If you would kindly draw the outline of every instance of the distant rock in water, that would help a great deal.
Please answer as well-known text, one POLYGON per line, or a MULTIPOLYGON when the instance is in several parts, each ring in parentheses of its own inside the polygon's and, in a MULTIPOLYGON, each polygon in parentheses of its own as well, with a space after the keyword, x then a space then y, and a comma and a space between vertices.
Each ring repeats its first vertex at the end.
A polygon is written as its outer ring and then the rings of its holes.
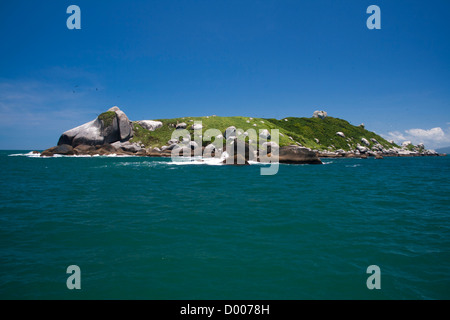
POLYGON ((132 126, 127 116, 118 107, 114 107, 103 113, 94 120, 77 127, 69 130, 63 133, 58 141, 58 145, 66 144, 75 147, 79 145, 101 145, 107 143, 112 143, 118 141, 125 141, 131 138, 132 134, 132 126))

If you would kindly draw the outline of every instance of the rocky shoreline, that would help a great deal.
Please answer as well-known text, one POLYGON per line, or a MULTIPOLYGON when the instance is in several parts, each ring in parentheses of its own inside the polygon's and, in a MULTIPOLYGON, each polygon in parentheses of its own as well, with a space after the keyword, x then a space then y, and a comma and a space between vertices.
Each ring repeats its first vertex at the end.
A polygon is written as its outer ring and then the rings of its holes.
MULTIPOLYGON (((139 145, 130 143, 117 148, 110 144, 94 145, 79 145, 74 148, 70 145, 64 144, 47 149, 40 153, 40 157, 51 157, 57 154, 69 156, 72 155, 97 156, 98 155, 103 156, 107 155, 130 156, 159 157, 171 157, 171 153, 172 149, 161 150, 160 148, 141 148, 139 145)), ((293 162, 288 157, 290 153, 303 152, 299 158, 308 156, 312 157, 311 161, 316 161, 315 155, 318 158, 357 158, 366 159, 372 157, 378 159, 385 157, 410 157, 433 156, 446 156, 446 154, 441 154, 434 152, 415 152, 402 149, 394 152, 387 150, 383 152, 374 152, 362 153, 343 151, 345 152, 317 151, 295 145, 280 148, 280 163, 286 163, 293 162)), ((191 150, 191 156, 195 156, 194 150, 191 150)), ((202 147, 202 154, 204 153, 206 147, 202 147)), ((33 153, 39 154, 38 150, 33 153)))
POLYGON ((318 158, 357 158, 366 159, 370 157, 377 159, 381 159, 385 157, 410 157, 433 156, 446 156, 446 154, 440 154, 432 150, 426 150, 421 152, 419 151, 411 151, 402 149, 394 150, 390 149, 388 150, 384 150, 376 152, 371 151, 363 153, 357 152, 348 151, 338 152, 317 152, 318 158))
MULTIPOLYGON (((44 157, 51 157, 55 155, 76 156, 106 156, 110 155, 125 156, 160 157, 172 157, 173 151, 184 152, 184 156, 223 157, 225 160, 227 150, 234 149, 235 156, 229 164, 248 164, 248 161, 270 162, 272 148, 279 146, 274 142, 265 142, 265 150, 258 150, 245 142, 244 154, 237 154, 237 145, 239 133, 234 126, 228 127, 222 135, 215 137, 225 142, 223 148, 218 148, 212 143, 205 146, 200 146, 190 139, 174 140, 169 140, 166 145, 159 147, 147 147, 142 143, 130 141, 134 134, 133 125, 124 112, 117 107, 113 107, 100 115, 94 120, 67 131, 62 134, 58 141, 58 145, 45 150, 39 156, 44 157)), ((423 145, 414 146, 410 143, 404 143, 401 148, 385 148, 372 137, 371 142, 362 137, 361 142, 357 144, 355 150, 317 150, 304 147, 298 143, 279 147, 279 162, 291 164, 321 164, 321 158, 370 158, 381 159, 385 157, 407 157, 430 156, 442 156, 432 150, 426 150, 423 145)), ((145 130, 152 131, 158 130, 162 125, 161 121, 145 120, 135 121, 145 130)), ((271 134, 266 130, 260 130, 260 139, 269 139, 271 134)), ((187 129, 187 123, 177 123, 173 130, 187 129)), ((325 112, 317 112, 312 116, 323 118, 327 116, 325 112)), ((336 132, 338 136, 345 138, 344 132, 336 132)), ((194 128, 195 124, 191 126, 191 131, 200 128, 194 128)))
MULTIPOLYGON (((117 148, 110 144, 96 145, 79 145, 73 148, 71 145, 63 144, 45 150, 39 155, 42 157, 53 157, 54 155, 75 156, 109 156, 113 155, 120 156, 160 157, 172 158, 172 148, 163 150, 156 148, 142 148, 135 144, 130 143, 117 148)), ((317 154, 309 149, 300 147, 296 145, 279 147, 279 162, 291 164, 322 164, 317 154)), ((254 161, 268 163, 267 159, 272 154, 259 155, 259 151, 252 151, 253 153, 246 152, 245 156, 238 153, 235 154, 234 159, 231 164, 241 164, 237 161, 240 156, 245 160, 245 164, 248 164, 248 161, 254 161)), ((204 158, 211 158, 217 156, 221 156, 227 149, 210 153, 204 151, 208 147, 202 147, 202 154, 204 158)), ((195 157, 197 154, 195 149, 189 148, 184 155, 195 157)), ((37 155, 40 152, 34 151, 37 155)), ((181 148, 180 151, 186 151, 181 148)))

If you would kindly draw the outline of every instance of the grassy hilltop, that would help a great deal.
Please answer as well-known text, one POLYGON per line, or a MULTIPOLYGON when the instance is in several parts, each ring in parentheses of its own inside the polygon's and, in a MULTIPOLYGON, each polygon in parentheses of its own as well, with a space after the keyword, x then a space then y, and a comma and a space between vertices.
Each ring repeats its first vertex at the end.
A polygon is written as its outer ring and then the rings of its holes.
MULTIPOLYGON (((202 121, 202 135, 209 129, 218 129, 223 134, 226 128, 233 126, 244 131, 250 129, 254 129, 258 134, 260 129, 279 129, 280 134, 279 141, 280 146, 292 145, 297 142, 306 147, 319 150, 333 150, 342 149, 346 151, 354 150, 358 144, 362 144, 360 139, 365 138, 370 142, 369 149, 376 144, 369 139, 373 138, 386 148, 397 147, 397 145, 390 143, 380 136, 360 126, 354 126, 344 120, 331 117, 327 117, 323 119, 317 118, 302 118, 290 117, 279 120, 275 119, 254 118, 237 116, 231 117, 207 116, 209 117, 188 117, 168 119, 155 119, 162 122, 163 126, 154 131, 150 131, 145 129, 137 123, 133 122, 134 135, 131 142, 139 142, 145 145, 145 147, 162 147, 169 141, 177 123, 186 123, 191 135, 192 141, 194 131, 190 129, 194 121, 202 121), (345 134, 345 139, 335 133, 341 132, 345 134), (315 140, 318 139, 319 143, 315 140)), ((203 146, 209 145, 210 141, 203 141, 203 146)))

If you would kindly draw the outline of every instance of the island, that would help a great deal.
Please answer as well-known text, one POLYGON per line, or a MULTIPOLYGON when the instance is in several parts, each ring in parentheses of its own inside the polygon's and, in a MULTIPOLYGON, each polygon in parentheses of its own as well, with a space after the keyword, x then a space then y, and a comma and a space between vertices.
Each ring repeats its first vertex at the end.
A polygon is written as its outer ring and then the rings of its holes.
POLYGON ((231 117, 222 117, 214 115, 199 117, 183 117, 179 118, 131 121, 124 112, 116 106, 100 114, 96 119, 62 133, 56 146, 44 150, 39 156, 44 157, 51 157, 55 155, 75 156, 80 155, 96 156, 100 155, 127 155, 153 157, 171 157, 176 149, 192 156, 211 157, 220 156, 234 147, 235 165, 241 157, 246 165, 248 161, 267 162, 276 148, 280 163, 297 164, 322 164, 321 158, 371 158, 380 159, 387 157, 440 156, 433 150, 427 150, 423 144, 415 145, 406 141, 400 146, 366 129, 363 123, 356 126, 345 120, 328 116, 326 111, 315 111, 311 117, 288 117, 281 119, 256 118, 239 116, 231 117), (245 145, 242 155, 237 150, 238 141, 245 145), (278 129, 278 136, 275 140, 271 136, 272 129, 278 129))

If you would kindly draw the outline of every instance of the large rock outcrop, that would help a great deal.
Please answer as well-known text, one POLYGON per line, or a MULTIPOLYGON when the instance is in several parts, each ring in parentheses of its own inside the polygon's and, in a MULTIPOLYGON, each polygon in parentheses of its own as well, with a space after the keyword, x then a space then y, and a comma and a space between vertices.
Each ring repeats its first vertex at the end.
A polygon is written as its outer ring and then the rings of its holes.
POLYGON ((117 106, 111 108, 107 111, 114 111, 116 114, 116 118, 118 122, 120 136, 120 140, 124 141, 129 139, 132 135, 132 126, 130 121, 124 112, 120 110, 117 106))
POLYGON ((96 145, 103 144, 104 140, 104 137, 101 132, 102 130, 102 122, 98 118, 92 121, 64 132, 59 138, 58 145, 62 145, 65 144, 75 146, 83 144, 90 145, 96 145))
POLYGON ((327 117, 327 112, 325 111, 320 111, 318 110, 314 112, 313 115, 314 118, 318 118, 323 119, 327 117))
POLYGON ((286 146, 279 148, 279 163, 296 164, 322 164, 321 160, 318 157, 316 153, 307 148, 302 147, 295 145, 289 145, 291 146, 286 146))
POLYGON ((112 107, 108 111, 101 114, 94 120, 77 127, 64 132, 59 139, 58 145, 66 144, 75 147, 79 145, 100 145, 108 143, 113 143, 117 141, 124 141, 129 140, 132 136, 132 125, 126 114, 117 107, 112 107))
POLYGON ((61 144, 61 145, 53 147, 43 151, 41 154, 41 157, 51 157, 55 155, 55 154, 64 155, 72 155, 76 154, 76 153, 71 145, 63 144, 61 144))

